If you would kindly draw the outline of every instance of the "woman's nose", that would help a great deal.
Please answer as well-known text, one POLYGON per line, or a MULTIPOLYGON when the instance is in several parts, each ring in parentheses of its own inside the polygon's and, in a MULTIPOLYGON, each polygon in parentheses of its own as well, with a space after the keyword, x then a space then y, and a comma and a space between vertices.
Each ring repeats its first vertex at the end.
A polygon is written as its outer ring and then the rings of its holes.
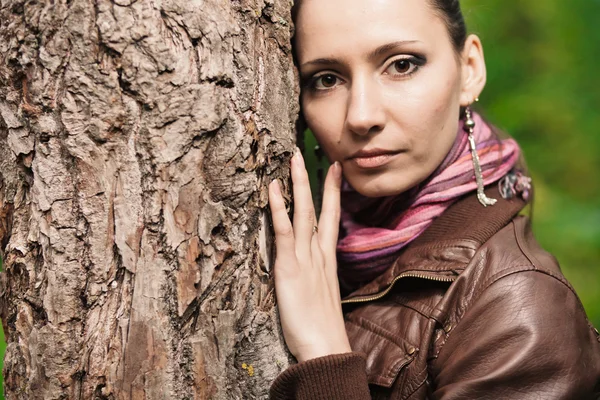
POLYGON ((385 125, 385 112, 377 90, 376 83, 365 82, 354 82, 349 95, 346 119, 346 128, 353 133, 359 135, 366 135, 381 131, 385 125))

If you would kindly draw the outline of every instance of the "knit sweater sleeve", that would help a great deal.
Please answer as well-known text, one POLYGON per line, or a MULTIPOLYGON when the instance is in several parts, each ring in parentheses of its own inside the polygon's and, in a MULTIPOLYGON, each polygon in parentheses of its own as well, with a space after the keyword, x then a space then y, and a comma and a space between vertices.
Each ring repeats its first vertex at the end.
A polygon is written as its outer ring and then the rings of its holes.
POLYGON ((366 373, 366 361, 362 353, 350 353, 331 355, 313 359, 291 366, 277 377, 270 389, 270 400, 285 400, 289 399, 304 400, 371 400, 366 373))

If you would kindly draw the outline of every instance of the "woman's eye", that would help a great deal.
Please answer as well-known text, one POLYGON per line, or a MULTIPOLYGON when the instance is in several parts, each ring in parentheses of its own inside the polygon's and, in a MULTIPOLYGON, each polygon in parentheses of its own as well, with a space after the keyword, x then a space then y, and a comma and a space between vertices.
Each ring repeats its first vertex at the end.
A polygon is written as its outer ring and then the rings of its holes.
POLYGON ((410 71, 411 65, 411 63, 407 60, 398 60, 393 63, 395 70, 400 73, 406 73, 410 71))
POLYGON ((319 76, 314 79, 314 83, 313 85, 315 89, 323 90, 332 88, 338 84, 339 78, 334 75, 330 74, 326 74, 319 76))
POLYGON ((415 62, 410 59, 405 58, 403 59, 394 60, 385 72, 391 75, 409 75, 414 72, 415 72, 419 65, 415 62))

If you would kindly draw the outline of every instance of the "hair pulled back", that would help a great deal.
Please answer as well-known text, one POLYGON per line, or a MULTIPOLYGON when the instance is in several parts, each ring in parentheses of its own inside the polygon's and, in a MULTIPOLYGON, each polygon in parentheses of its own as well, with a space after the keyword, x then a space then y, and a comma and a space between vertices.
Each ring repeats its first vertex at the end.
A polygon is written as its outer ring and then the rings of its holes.
POLYGON ((446 23, 450 38, 457 52, 459 52, 463 50, 467 35, 467 30, 463 14, 462 13, 459 0, 429 0, 434 8, 440 13, 446 23))
MULTIPOLYGON (((446 24, 451 41, 457 53, 463 50, 467 35, 467 30, 464 18, 460 6, 460 0, 428 0, 441 17, 442 17, 446 24)), ((297 13, 301 3, 301 0, 294 0, 294 4, 292 10, 292 18, 295 23, 297 14, 297 13)))

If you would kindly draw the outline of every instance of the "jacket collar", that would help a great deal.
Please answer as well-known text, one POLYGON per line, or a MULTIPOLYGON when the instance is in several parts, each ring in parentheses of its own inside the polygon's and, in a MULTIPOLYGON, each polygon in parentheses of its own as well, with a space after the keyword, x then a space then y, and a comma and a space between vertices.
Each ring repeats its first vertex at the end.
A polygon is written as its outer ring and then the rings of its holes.
POLYGON ((402 250, 393 265, 382 274, 374 280, 348 295, 343 301, 370 297, 382 292, 389 288, 397 278, 403 275, 428 277, 434 280, 451 280, 463 270, 475 254, 479 247, 505 226, 526 206, 527 202, 518 197, 509 200, 505 199, 500 195, 497 185, 492 185, 485 190, 487 196, 498 200, 494 206, 484 207, 479 203, 476 193, 466 195, 452 205, 439 217, 416 239, 402 250))

